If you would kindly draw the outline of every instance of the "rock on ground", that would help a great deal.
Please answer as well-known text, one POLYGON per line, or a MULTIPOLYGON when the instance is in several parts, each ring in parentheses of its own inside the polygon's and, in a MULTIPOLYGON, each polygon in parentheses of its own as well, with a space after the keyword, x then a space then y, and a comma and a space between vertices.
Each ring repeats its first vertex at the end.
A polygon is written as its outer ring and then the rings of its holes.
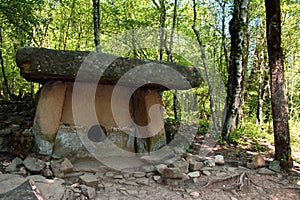
POLYGON ((54 200, 61 199, 65 191, 64 180, 60 179, 47 179, 39 175, 29 176, 25 178, 19 175, 11 174, 0 174, 0 185, 1 183, 0 192, 0 199, 39 199, 33 193, 32 187, 28 180, 33 180, 34 186, 38 188, 41 193, 41 196, 45 199, 50 200, 54 200))
POLYGON ((38 172, 42 171, 42 169, 46 166, 45 162, 39 159, 34 157, 28 156, 23 162, 23 163, 28 170, 32 172, 38 172))

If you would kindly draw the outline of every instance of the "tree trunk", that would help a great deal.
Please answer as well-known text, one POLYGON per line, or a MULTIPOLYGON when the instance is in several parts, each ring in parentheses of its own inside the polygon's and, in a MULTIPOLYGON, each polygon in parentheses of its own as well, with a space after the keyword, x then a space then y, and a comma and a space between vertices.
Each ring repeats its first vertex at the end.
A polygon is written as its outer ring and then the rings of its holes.
MULTIPOLYGON (((222 58, 224 54, 225 62, 225 68, 226 69, 222 70, 222 75, 225 75, 226 70, 227 70, 229 65, 228 54, 226 42, 225 24, 226 16, 226 8, 225 10, 226 3, 224 0, 221 6, 222 8, 222 42, 220 54, 221 54, 220 58, 220 62, 222 62, 223 58, 222 58), (223 53, 222 51, 223 49, 223 53)), ((223 64, 219 65, 222 66, 222 65, 223 64)))
POLYGON ((11 97, 11 93, 9 89, 8 80, 5 72, 4 61, 2 50, 2 25, 0 25, 0 55, 1 69, 4 80, 5 89, 4 92, 5 97, 7 94, 10 98, 11 97))
POLYGON ((227 140, 230 132, 234 131, 236 127, 236 122, 239 108, 241 105, 242 92, 243 84, 243 50, 246 20, 247 18, 247 11, 249 0, 234 0, 234 9, 233 16, 230 22, 229 28, 231 36, 231 45, 230 62, 228 72, 227 92, 226 107, 226 114, 224 124, 222 131, 222 139, 227 140))
POLYGON ((64 45, 63 49, 66 50, 67 46, 67 42, 69 37, 69 30, 70 26, 74 13, 76 0, 73 0, 71 10, 70 15, 68 19, 67 25, 65 38, 64 41, 64 45))
POLYGON ((266 14, 266 30, 268 50, 270 71, 271 85, 271 99, 273 122, 274 133, 275 147, 275 160, 281 161, 281 166, 283 170, 287 170, 293 167, 293 162, 291 154, 290 139, 288 120, 288 106, 287 99, 285 91, 283 57, 281 45, 281 19, 280 0, 265 0, 266 14))
POLYGON ((165 29, 166 13, 165 0, 161 0, 159 1, 160 3, 160 45, 159 60, 163 60, 163 48, 165 45, 165 32, 164 28, 165 29))
MULTIPOLYGON (((169 52, 167 61, 170 62, 175 63, 174 57, 172 55, 172 48, 174 36, 174 32, 176 23, 177 15, 177 0, 175 0, 174 3, 174 8, 173 17, 171 33, 170 37, 170 41, 169 50, 166 52, 169 52)), ((178 112, 178 104, 179 104, 177 96, 178 96, 178 92, 179 91, 175 90, 173 96, 173 108, 175 121, 179 119, 178 112)))
POLYGON ((200 49, 202 62, 204 67, 205 76, 206 82, 207 80, 209 94, 210 98, 210 106, 213 124, 214 126, 214 131, 220 131, 220 126, 218 122, 216 110, 215 97, 214 99, 215 94, 214 87, 212 83, 211 77, 209 71, 205 51, 201 40, 199 31, 196 28, 197 11, 196 8, 196 2, 197 1, 193 0, 193 11, 194 15, 193 24, 192 28, 196 36, 200 49))
POLYGON ((248 16, 248 12, 246 9, 245 13, 246 11, 245 15, 246 21, 243 27, 244 29, 244 37, 242 45, 243 45, 242 57, 242 88, 240 93, 241 95, 240 105, 238 109, 238 114, 236 120, 236 124, 237 128, 239 124, 242 120, 243 122, 243 106, 242 106, 244 102, 244 95, 242 95, 247 85, 247 81, 246 76, 248 65, 249 50, 250 42, 250 37, 247 27, 248 29, 249 20, 248 16))
MULTIPOLYGON (((257 111, 256 114, 257 123, 262 129, 263 117, 263 108, 267 94, 268 89, 269 85, 268 73, 267 73, 265 57, 264 50, 263 48, 260 53, 259 51, 258 53, 257 60, 258 58, 257 64, 259 68, 259 80, 258 99, 257 111)), ((265 43, 261 44, 264 45, 265 43)))
POLYGON ((94 39, 96 50, 96 52, 100 52, 101 48, 100 50, 100 32, 99 34, 100 26, 100 0, 93 0, 93 11, 94 27, 94 39))

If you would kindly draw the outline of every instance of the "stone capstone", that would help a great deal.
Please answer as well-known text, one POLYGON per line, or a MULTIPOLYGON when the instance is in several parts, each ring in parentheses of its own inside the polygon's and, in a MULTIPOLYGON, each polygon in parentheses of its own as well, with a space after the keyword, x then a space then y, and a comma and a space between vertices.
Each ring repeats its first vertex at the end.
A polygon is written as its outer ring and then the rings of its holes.
MULTIPOLYGON (((162 62, 145 60, 141 60, 133 58, 125 58, 109 54, 83 51, 70 51, 54 50, 43 48, 23 47, 17 50, 16 61, 18 66, 21 70, 23 77, 30 81, 42 82, 46 80, 62 80, 64 81, 75 80, 77 74, 81 66, 88 66, 85 68, 81 68, 83 76, 80 79, 87 81, 99 81, 99 72, 103 73, 100 80, 100 84, 116 84, 124 74, 138 66, 147 65, 147 71, 144 70, 138 77, 132 76, 124 82, 128 86, 140 86, 145 84, 149 78, 149 74, 153 75, 152 83, 162 83, 167 84, 170 89, 189 89, 190 86, 195 87, 199 86, 202 81, 200 74, 195 67, 189 67, 168 62, 162 62), (181 84, 186 80, 190 84, 181 84), (181 75, 169 72, 176 71, 181 75), (162 82, 162 75, 164 75, 163 82, 162 82)), ((161 88, 166 88, 156 84, 148 84, 148 87, 161 88)))

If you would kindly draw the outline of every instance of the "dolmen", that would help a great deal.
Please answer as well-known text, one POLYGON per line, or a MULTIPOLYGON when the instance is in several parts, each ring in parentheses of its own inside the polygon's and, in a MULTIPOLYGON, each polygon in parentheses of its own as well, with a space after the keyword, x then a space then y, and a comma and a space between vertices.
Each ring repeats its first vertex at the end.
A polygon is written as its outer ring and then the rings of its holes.
MULTIPOLYGON (((121 57, 109 54, 84 51, 67 51, 42 48, 22 47, 17 52, 16 61, 22 75, 26 80, 43 84, 40 89, 32 131, 34 136, 34 149, 37 153, 57 157, 86 157, 94 145, 113 145, 125 151, 138 153, 153 152, 166 145, 166 132, 164 126, 164 121, 162 97, 162 91, 171 89, 186 90, 199 86, 202 78, 196 68, 165 62, 161 62, 121 57)), ((110 150, 104 148, 103 153, 110 150)))

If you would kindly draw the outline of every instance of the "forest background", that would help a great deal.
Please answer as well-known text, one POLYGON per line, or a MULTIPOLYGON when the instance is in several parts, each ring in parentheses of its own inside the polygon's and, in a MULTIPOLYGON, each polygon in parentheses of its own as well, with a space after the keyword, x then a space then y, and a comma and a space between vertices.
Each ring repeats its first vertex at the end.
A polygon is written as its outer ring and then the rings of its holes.
MULTIPOLYGON (((30 46, 64 50, 95 51, 94 22, 94 5, 96 1, 76 0, 0 0, 0 56, 1 62, 0 85, 0 94, 4 99, 20 98, 26 96, 34 97, 41 85, 28 82, 20 76, 20 72, 16 65, 15 58, 17 49, 22 46, 30 46)), ((236 1, 226 0, 204 0, 200 1, 178 0, 167 1, 163 0, 100 0, 100 51, 101 44, 117 34, 127 31, 149 27, 160 28, 182 33, 199 42, 199 48, 203 49, 213 66, 215 71, 219 74, 224 85, 228 86, 228 79, 230 75, 230 54, 234 48, 231 44, 232 35, 230 29, 230 23, 234 15, 238 12, 235 8, 236 1)), ((253 0, 247 5, 245 23, 243 30, 242 57, 243 61, 242 74, 243 81, 241 98, 234 130, 230 131, 226 140, 243 145, 248 145, 257 151, 263 151, 261 141, 266 140, 274 144, 271 104, 270 73, 267 44, 265 2, 261 0, 253 0), (251 143, 247 143, 246 137, 251 139, 251 143)), ((290 130, 292 151, 295 161, 300 162, 300 82, 300 37, 300 4, 299 0, 281 0, 281 34, 284 63, 286 95, 288 100, 289 126, 290 130)), ((207 81, 213 75, 211 73, 206 77, 206 83, 195 89, 199 110, 194 113, 185 113, 183 107, 188 105, 179 105, 176 96, 185 99, 185 91, 178 91, 164 92, 165 117, 175 121, 192 116, 197 117, 201 132, 205 133, 214 118, 214 110, 212 104, 211 81, 207 81)), ((121 56, 153 60, 164 60, 186 65, 191 65, 190 61, 165 49, 138 49, 121 56)), ((176 34, 171 36, 167 30, 161 37, 161 44, 168 48, 176 34)), ((204 55, 199 52, 199 58, 204 55)))

